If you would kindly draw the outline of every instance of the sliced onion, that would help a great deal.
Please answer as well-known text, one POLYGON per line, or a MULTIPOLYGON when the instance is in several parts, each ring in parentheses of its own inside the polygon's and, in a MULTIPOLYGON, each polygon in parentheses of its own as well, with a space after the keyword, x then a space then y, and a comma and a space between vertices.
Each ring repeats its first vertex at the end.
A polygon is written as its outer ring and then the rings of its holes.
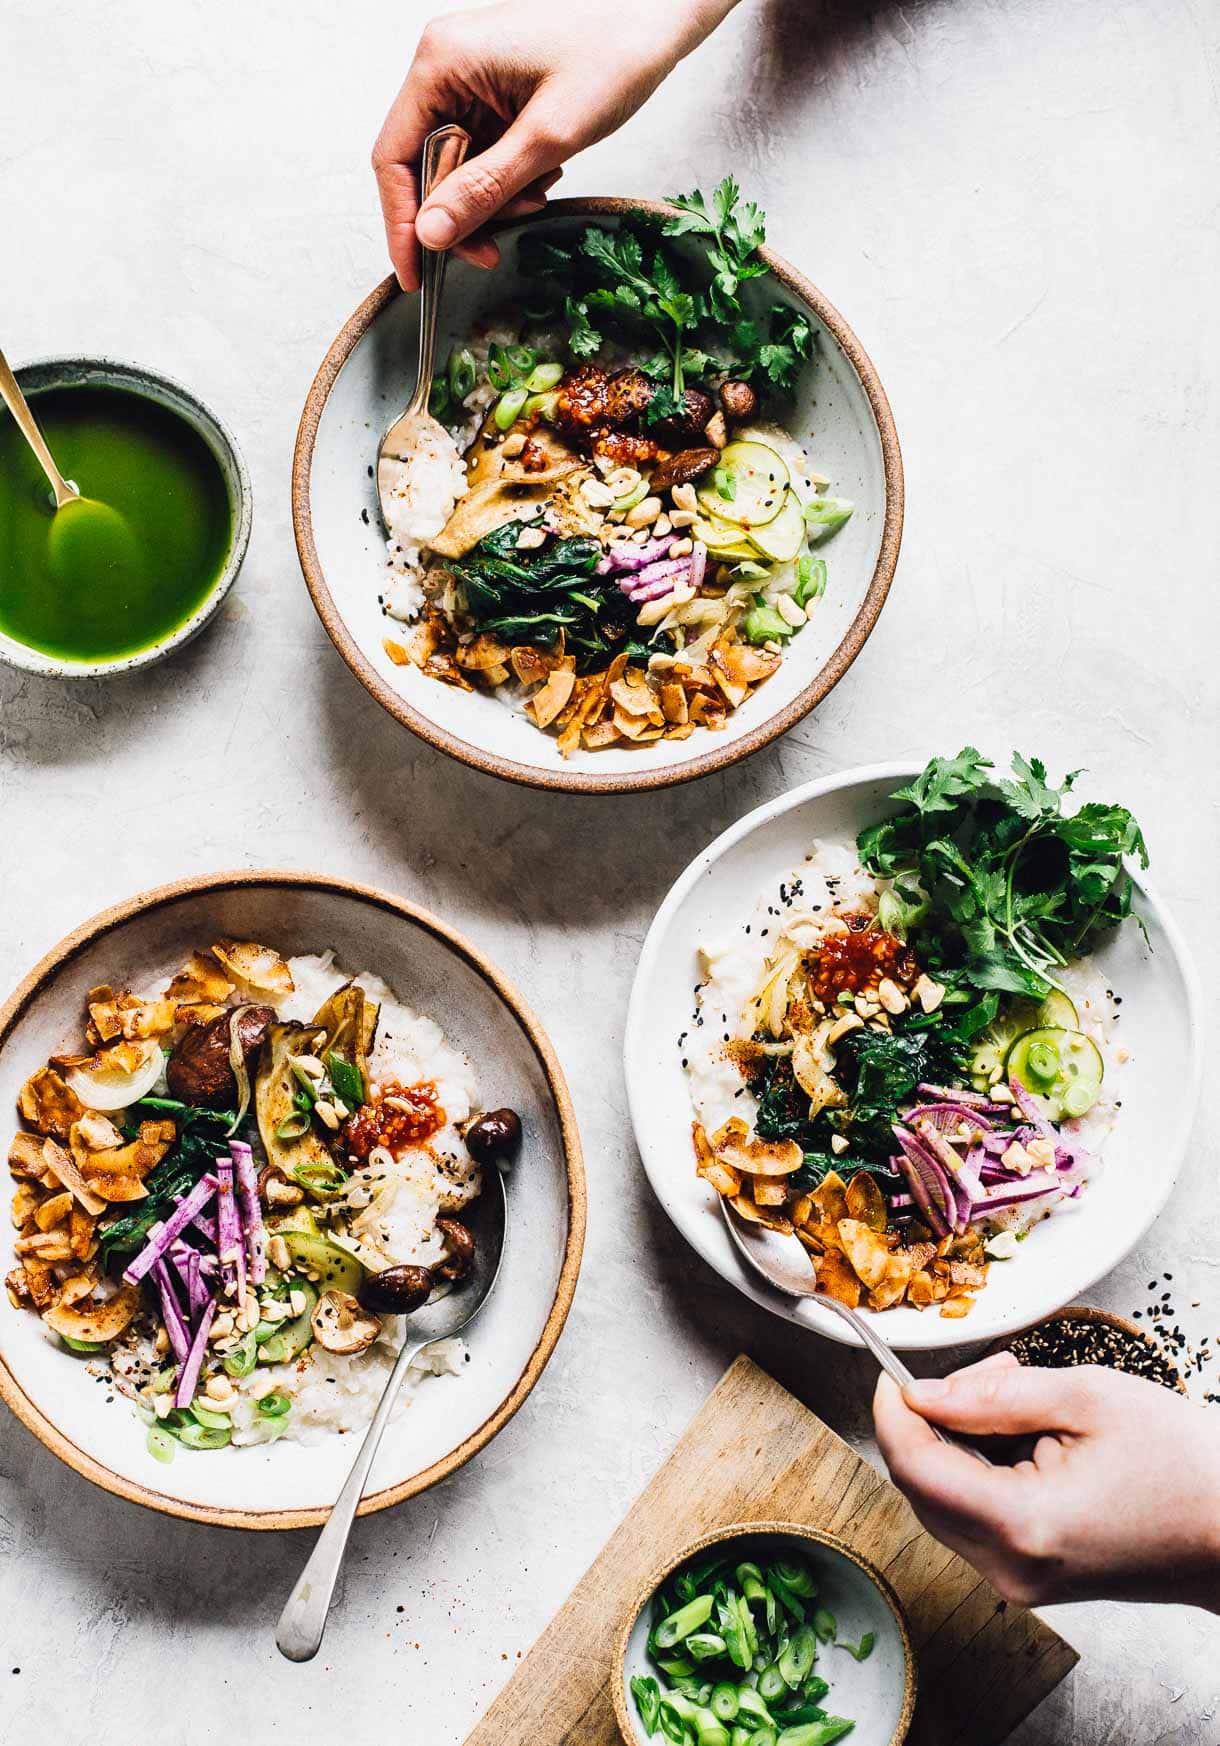
POLYGON ((229 1018, 229 1060, 238 1088, 238 1105, 235 1118, 227 1132, 230 1136, 238 1130, 249 1108, 251 1096, 251 1087, 249 1074, 238 1028, 238 1022, 243 1013, 251 1008, 247 1005, 234 1008, 229 1018))
POLYGON ((108 1112, 125 1108, 149 1094, 160 1079, 163 1066, 162 1050, 154 1040, 145 1044, 145 1058, 139 1067, 126 1071, 106 1071, 104 1064, 73 1068, 66 1075, 66 1082, 84 1106, 97 1111, 108 1112))

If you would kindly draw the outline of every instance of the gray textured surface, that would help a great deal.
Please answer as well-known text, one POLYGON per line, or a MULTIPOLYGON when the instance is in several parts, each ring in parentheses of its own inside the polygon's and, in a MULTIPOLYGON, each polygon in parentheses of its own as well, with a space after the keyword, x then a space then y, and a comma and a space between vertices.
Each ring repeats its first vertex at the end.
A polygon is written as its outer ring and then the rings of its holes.
MULTIPOLYGON (((313 370, 342 319, 384 270, 367 150, 426 10, 416 5, 84 4, 8 0, 2 36, 12 83, 0 122, 5 239, 0 328, 10 358, 92 349, 136 357, 192 383, 236 428, 256 481, 250 560, 220 624, 168 667, 114 684, 45 684, 0 669, 4 905, 0 906, 0 980, 9 986, 59 934, 113 898, 183 872, 236 864, 312 865, 381 883, 435 906, 499 958, 535 1001, 567 1063, 588 1150, 592 1210, 584 1274, 567 1334, 532 1402, 480 1461, 439 1492, 360 1526, 324 1657, 305 1669, 279 1661, 270 1626, 308 1542, 213 1533, 143 1514, 77 1481, 7 1417, 0 1424, 0 1733, 29 1738, 57 1711, 60 1735, 112 1746, 153 1735, 177 1746, 213 1731, 310 1746, 347 1734, 456 1744, 535 1637, 734 1353, 745 1347, 857 1441, 868 1436, 868 1367, 728 1299, 658 1218, 627 1135, 618 1058, 625 993, 646 922, 672 876, 714 831, 786 786, 846 764, 976 742, 1088 767, 1143 817, 1160 881, 1215 981, 1214 868, 1217 863, 1215 485, 1220 31, 1205 0, 961 0, 886 8, 749 3, 634 125, 569 169, 571 190, 657 194, 734 169, 770 211, 772 240, 810 272, 856 327, 887 382, 905 449, 909 502, 905 547, 892 600, 859 665, 812 721, 728 776, 650 799, 582 803, 514 792, 420 749, 365 697, 328 646, 302 588, 291 538, 287 480, 296 419, 313 370)), ((1077 1606, 1056 1615, 1085 1657, 1075 1677, 1018 1733, 1021 1746, 1220 1738, 1220 1659, 1214 1620, 1176 1610, 1077 1606)), ((1220 1284, 1214 1150, 1200 1136, 1173 1204, 1141 1251, 1095 1295, 1128 1310, 1165 1268, 1204 1329, 1220 1284)))

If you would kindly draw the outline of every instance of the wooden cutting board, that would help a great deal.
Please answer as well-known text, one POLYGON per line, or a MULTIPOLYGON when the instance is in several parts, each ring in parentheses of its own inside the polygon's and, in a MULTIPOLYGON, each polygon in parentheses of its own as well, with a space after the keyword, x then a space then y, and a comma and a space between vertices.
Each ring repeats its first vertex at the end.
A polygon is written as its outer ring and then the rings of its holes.
POLYGON ((622 1746, 607 1688, 613 1643, 627 1608, 660 1562, 711 1529, 737 1521, 783 1519, 817 1526, 850 1542, 886 1574, 904 1606, 919 1662, 920 1698, 909 1739, 913 1746, 997 1746, 1070 1671, 1079 1657, 1043 1620, 1003 1600, 972 1568, 924 1532, 900 1492, 811 1412, 744 1356, 737 1358, 673 1451, 466 1742, 466 1746, 622 1746))

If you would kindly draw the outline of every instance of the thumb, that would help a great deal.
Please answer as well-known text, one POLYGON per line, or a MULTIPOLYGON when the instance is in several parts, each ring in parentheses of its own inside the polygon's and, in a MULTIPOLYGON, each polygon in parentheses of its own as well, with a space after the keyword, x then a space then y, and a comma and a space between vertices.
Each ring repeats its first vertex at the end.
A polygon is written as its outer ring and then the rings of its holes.
POLYGON ((917 1379, 903 1389, 903 1398, 914 1413, 954 1431, 977 1435, 994 1434, 1011 1435, 1044 1431, 1079 1432, 1085 1430, 1093 1415, 1096 1373, 1085 1368, 1052 1370, 1022 1367, 1016 1364, 997 1366, 985 1364, 942 1378, 917 1379))
POLYGON ((485 224, 535 180, 558 168, 568 154, 568 148, 555 132, 543 125, 542 109, 535 98, 498 141, 448 175, 419 210, 415 230, 421 243, 432 250, 448 249, 485 224))

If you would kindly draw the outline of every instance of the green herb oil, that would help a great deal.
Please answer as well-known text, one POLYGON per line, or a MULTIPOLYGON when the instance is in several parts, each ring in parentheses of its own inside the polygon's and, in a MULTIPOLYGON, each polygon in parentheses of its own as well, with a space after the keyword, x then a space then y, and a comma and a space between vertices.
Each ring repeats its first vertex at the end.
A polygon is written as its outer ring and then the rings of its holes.
POLYGON ((77 485, 86 500, 56 512, 47 481, 10 415, 0 415, 0 633, 55 658, 84 662, 119 660, 164 642, 206 600, 227 561, 232 539, 232 512, 221 466, 203 438, 183 417, 137 392, 98 385, 47 389, 30 396, 31 406, 63 475, 77 485))

